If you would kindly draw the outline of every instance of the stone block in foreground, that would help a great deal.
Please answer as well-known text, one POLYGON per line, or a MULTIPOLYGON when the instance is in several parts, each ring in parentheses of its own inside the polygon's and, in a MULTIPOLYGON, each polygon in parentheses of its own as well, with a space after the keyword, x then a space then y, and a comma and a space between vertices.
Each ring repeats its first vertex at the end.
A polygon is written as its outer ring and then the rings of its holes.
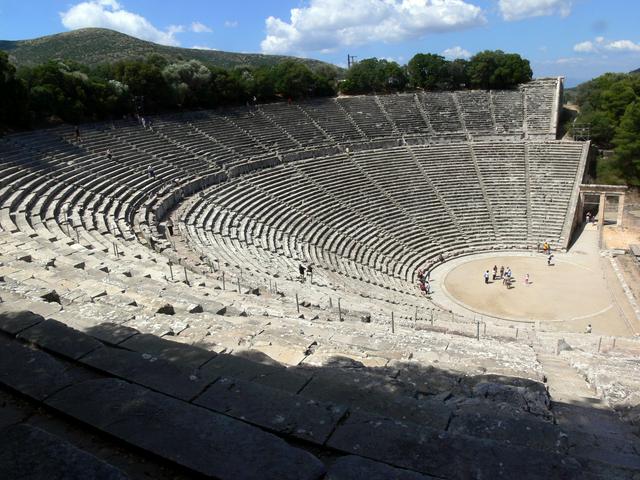
POLYGON ((252 479, 273 480, 318 480, 325 474, 324 465, 310 453, 290 446, 282 439, 239 421, 117 379, 98 379, 72 386, 51 397, 47 402, 49 406, 139 448, 160 456, 199 473, 223 480, 252 479))

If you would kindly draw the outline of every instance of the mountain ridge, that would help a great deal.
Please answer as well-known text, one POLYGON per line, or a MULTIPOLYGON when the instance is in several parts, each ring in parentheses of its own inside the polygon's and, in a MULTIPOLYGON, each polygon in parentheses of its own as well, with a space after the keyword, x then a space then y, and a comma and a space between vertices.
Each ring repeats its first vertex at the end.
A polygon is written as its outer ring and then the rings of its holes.
POLYGON ((166 46, 143 40, 112 30, 100 28, 85 28, 24 40, 0 40, 0 50, 7 52, 12 62, 18 66, 32 66, 56 59, 75 61, 91 67, 126 59, 143 58, 153 54, 161 55, 171 61, 195 59, 205 63, 226 68, 242 65, 258 66, 271 65, 287 60, 299 61, 314 69, 324 65, 334 65, 319 60, 277 55, 268 55, 256 53, 242 53, 166 46))

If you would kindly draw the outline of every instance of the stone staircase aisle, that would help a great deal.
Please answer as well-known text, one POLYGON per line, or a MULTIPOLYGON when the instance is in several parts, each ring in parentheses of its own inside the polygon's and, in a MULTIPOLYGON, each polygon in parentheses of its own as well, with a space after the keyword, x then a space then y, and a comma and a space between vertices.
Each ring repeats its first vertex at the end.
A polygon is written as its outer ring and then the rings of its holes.
MULTIPOLYGON (((551 400, 550 408, 555 417, 556 422, 567 436, 567 452, 572 455, 634 470, 640 469, 640 438, 634 434, 632 427, 621 420, 618 416, 574 368, 560 356, 553 353, 544 352, 540 345, 536 345, 537 357, 543 369, 551 400)), ((638 478, 637 473, 630 478, 638 478)))

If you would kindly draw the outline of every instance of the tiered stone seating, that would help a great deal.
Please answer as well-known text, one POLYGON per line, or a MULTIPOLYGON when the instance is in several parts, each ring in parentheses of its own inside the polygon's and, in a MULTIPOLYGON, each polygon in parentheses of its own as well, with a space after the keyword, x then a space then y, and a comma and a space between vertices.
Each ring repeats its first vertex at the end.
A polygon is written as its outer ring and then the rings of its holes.
MULTIPOLYGON (((525 143, 477 143, 473 145, 473 150, 488 199, 495 223, 496 241, 504 247, 515 246, 525 246, 529 237, 528 224, 528 193, 525 153, 525 143)), ((574 157, 574 163, 579 161, 574 157)))
POLYGON ((396 95, 379 95, 378 99, 398 130, 403 134, 420 134, 427 135, 432 133, 421 112, 415 94, 398 94, 396 95))
POLYGON ((355 96, 353 97, 340 97, 335 100, 345 113, 352 118, 361 132, 369 138, 393 136, 394 132, 394 127, 377 104, 375 96, 355 96))
POLYGON ((187 224, 203 228, 214 236, 230 235, 243 245, 255 244, 273 254, 280 254, 293 260, 288 267, 295 270, 295 261, 312 262, 330 270, 336 270, 354 278, 367 278, 377 283, 374 271, 411 282, 417 268, 432 261, 441 254, 452 255, 495 248, 525 248, 542 239, 561 246, 564 222, 576 180, 575 176, 582 157, 582 144, 549 143, 551 149, 563 153, 565 166, 575 178, 553 183, 550 188, 559 192, 554 199, 560 221, 547 223, 535 220, 547 216, 544 204, 535 200, 529 184, 538 173, 538 165, 528 170, 526 158, 527 142, 445 145, 402 147, 345 154, 295 162, 229 182, 213 189, 184 218, 187 224))
POLYGON ((330 144, 333 141, 317 125, 309 121, 309 117, 296 105, 280 103, 262 105, 259 110, 274 123, 280 126, 294 138, 300 144, 307 147, 316 147, 330 144))
MULTIPOLYGON (((342 471, 344 461, 365 463, 368 474, 397 476, 401 472, 462 480, 468 473, 495 478, 517 475, 523 478, 631 478, 638 455, 629 454, 597 461, 570 447, 577 442, 587 448, 595 444, 593 438, 555 426, 533 350, 522 344, 475 340, 435 333, 391 336, 372 325, 341 323, 327 323, 322 331, 312 321, 284 319, 252 322, 244 318, 243 329, 228 316, 205 337, 192 326, 174 331, 173 337, 159 338, 126 325, 98 320, 79 330, 57 320, 55 316, 7 310, 0 314, 0 388, 18 392, 36 407, 44 406, 59 423, 74 419, 76 437, 90 433, 93 443, 116 437, 122 447, 162 458, 167 469, 179 465, 184 471, 221 478, 319 478, 327 469, 330 478, 352 478, 353 470, 342 471), (308 351, 284 364, 259 353, 263 349, 272 354, 285 346, 308 351), (254 353, 231 354, 222 347, 228 344, 234 351, 249 330, 255 333, 249 341, 254 353), (321 453, 331 451, 344 458, 334 464, 321 453), (425 454, 424 441, 434 447, 425 454), (193 347, 194 338, 204 338, 193 347)), ((59 459, 69 470, 96 463, 76 452, 75 466, 66 455, 59 459)), ((16 459, 23 456, 10 441, 11 461, 3 457, 2 468, 16 468, 16 459)), ((20 407, 13 407, 14 424, 20 422, 20 407)))
POLYGON ((559 107, 560 101, 557 97, 558 84, 561 80, 557 78, 548 78, 533 81, 520 86, 524 93, 525 127, 528 135, 545 136, 550 139, 555 139, 556 134, 555 129, 557 118, 554 118, 559 107))
POLYGON ((29 460, 16 444, 63 452, 47 463, 50 473, 86 468, 105 473, 102 478, 121 478, 136 461, 107 465, 126 452, 171 475, 229 478, 357 478, 428 478, 632 478, 639 467, 633 445, 619 455, 590 456, 602 440, 556 425, 531 329, 515 330, 497 320, 479 340, 472 319, 454 318, 418 296, 412 283, 416 268, 444 257, 495 247, 525 246, 532 236, 561 237, 561 223, 539 221, 548 191, 563 219, 571 201, 585 147, 578 143, 520 141, 439 143, 432 139, 452 133, 443 127, 431 135, 421 109, 395 110, 378 96, 156 117, 150 129, 128 121, 82 126, 82 140, 76 143, 67 127, 10 136, 0 142, 0 476, 10 478, 29 460), (98 460, 49 432, 36 431, 25 417, 2 411, 16 398, 56 418, 39 426, 68 425, 95 441, 118 442, 120 456, 96 447, 98 460), (179 239, 163 240, 161 221, 174 206, 179 239), (315 265, 313 281, 296 281, 298 262, 315 265), (426 135, 428 145, 401 144, 399 135, 426 135), (418 115, 428 128, 411 134, 410 119, 418 115), (547 182, 545 161, 553 162, 558 182, 547 182), (589 446, 587 456, 573 445, 589 446))
POLYGON ((202 114, 191 119, 190 123, 195 129, 208 137, 213 138, 223 146, 231 151, 241 160, 245 160, 257 156, 264 155, 270 151, 257 139, 253 137, 246 131, 241 129, 234 123, 227 119, 223 115, 213 112, 203 112, 202 114))
POLYGON ((481 133, 488 134, 495 133, 495 124, 489 92, 480 90, 471 90, 469 91, 460 91, 454 93, 455 97, 460 108, 462 119, 467 131, 472 134, 477 133, 481 133))
MULTIPOLYGON (((490 209, 487 205, 479 183, 473 160, 471 149, 460 145, 453 148, 446 146, 416 147, 412 149, 422 168, 426 173, 431 183, 437 191, 439 196, 444 202, 444 210, 450 214, 449 223, 458 227, 441 233, 444 245, 451 245, 455 248, 463 248, 467 246, 484 246, 488 247, 494 243, 496 234, 493 230, 493 225, 487 221, 490 209), (451 185, 457 186, 452 190, 451 185)), ((432 228, 436 229, 445 222, 434 222, 432 228)))
POLYGON ((362 140, 366 138, 363 132, 357 127, 352 118, 345 115, 344 111, 335 99, 320 99, 305 102, 297 105, 303 112, 325 132, 338 143, 347 143, 353 141, 362 140))
POLYGON ((226 111, 226 118, 233 124, 258 141, 263 147, 272 152, 277 152, 298 149, 300 145, 289 133, 280 128, 266 117, 258 110, 253 111, 241 108, 236 109, 231 109, 226 111))
POLYGON ((453 94, 448 92, 422 92, 417 94, 428 116, 430 124, 435 132, 440 133, 449 133, 464 132, 464 127, 461 121, 460 114, 456 105, 453 94))
POLYGON ((524 103, 522 90, 492 90, 490 93, 496 125, 497 133, 522 133, 524 121, 524 103))
POLYGON ((568 162, 567 155, 571 155, 575 159, 587 154, 583 150, 585 146, 579 143, 561 144, 556 142, 550 143, 532 143, 527 146, 527 156, 530 176, 531 228, 531 235, 542 242, 547 234, 558 241, 567 240, 562 238, 564 223, 560 220, 568 216, 571 203, 571 197, 578 173, 579 163, 574 161, 568 162))

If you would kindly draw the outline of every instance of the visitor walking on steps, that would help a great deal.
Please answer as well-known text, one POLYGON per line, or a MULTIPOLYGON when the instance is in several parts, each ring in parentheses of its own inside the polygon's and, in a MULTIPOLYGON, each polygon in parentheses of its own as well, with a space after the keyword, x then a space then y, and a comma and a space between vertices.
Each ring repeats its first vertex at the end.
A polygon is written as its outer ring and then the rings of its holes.
POLYGON ((74 130, 75 134, 75 138, 76 142, 80 142, 81 141, 80 130, 78 125, 76 125, 74 130))
POLYGON ((301 280, 302 281, 304 282, 305 276, 305 271, 306 271, 305 267, 301 264, 299 266, 299 272, 301 280))
POLYGON ((494 265, 493 270, 493 279, 494 281, 498 278, 497 277, 498 270, 496 265, 494 265))
POLYGON ((484 280, 485 284, 488 284, 489 282, 489 270, 486 270, 484 274, 484 280))
POLYGON ((499 275, 500 273, 500 278, 502 279, 504 278, 504 274, 505 270, 504 266, 501 266, 500 268, 499 275))
POLYGON ((547 264, 548 266, 552 266, 553 264, 553 260, 554 256, 553 254, 549 254, 547 258, 547 264))
POLYGON ((589 334, 592 333, 592 325, 590 324, 589 323, 585 330, 585 333, 589 334))
POLYGON ((110 161, 112 160, 112 154, 110 150, 111 149, 107 149, 106 154, 107 159, 110 161))

